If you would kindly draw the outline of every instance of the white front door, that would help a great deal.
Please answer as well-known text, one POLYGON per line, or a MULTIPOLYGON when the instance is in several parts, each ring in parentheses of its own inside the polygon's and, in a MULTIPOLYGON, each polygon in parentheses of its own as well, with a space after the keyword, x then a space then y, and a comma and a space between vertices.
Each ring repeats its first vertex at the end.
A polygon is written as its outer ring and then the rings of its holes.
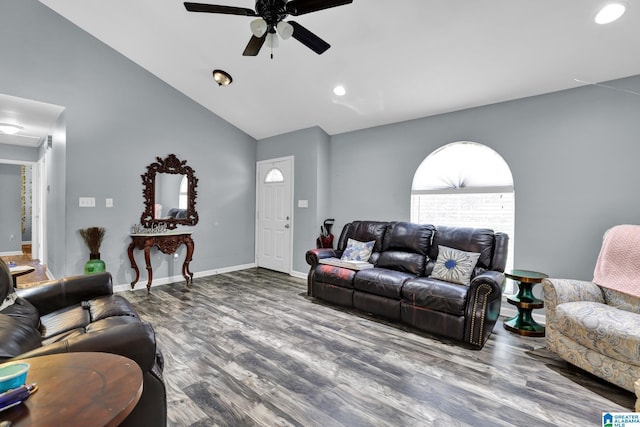
POLYGON ((292 221, 293 157, 289 157, 257 162, 257 201, 256 258, 258 267, 289 273, 291 269, 292 221))

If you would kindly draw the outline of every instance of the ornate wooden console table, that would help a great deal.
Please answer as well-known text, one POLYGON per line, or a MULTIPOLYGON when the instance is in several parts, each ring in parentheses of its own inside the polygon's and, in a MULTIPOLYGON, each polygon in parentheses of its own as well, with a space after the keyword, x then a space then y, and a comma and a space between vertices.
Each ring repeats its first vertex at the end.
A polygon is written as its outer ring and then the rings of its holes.
POLYGON ((191 285, 193 278, 193 274, 189 269, 189 263, 191 262, 194 249, 194 242, 191 236, 192 232, 169 232, 165 233, 134 233, 130 234, 132 241, 128 248, 128 254, 131 265, 135 272, 135 278, 131 283, 132 290, 139 279, 139 270, 134 257, 134 249, 144 250, 145 262, 148 275, 147 289, 149 293, 153 277, 153 272, 150 260, 150 254, 151 248, 156 247, 162 252, 169 255, 175 253, 178 248, 183 244, 187 247, 186 256, 182 268, 182 274, 186 281, 187 286, 191 285))

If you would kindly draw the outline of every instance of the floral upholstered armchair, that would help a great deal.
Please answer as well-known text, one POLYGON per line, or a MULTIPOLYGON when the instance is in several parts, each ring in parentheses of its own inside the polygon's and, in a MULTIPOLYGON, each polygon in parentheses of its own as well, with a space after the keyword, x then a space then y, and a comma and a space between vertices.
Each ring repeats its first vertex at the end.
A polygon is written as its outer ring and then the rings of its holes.
MULTIPOLYGON (((593 281, 548 278, 542 281, 546 313, 546 347, 568 362, 616 385, 635 393, 640 398, 640 295, 640 234, 640 226, 618 226, 609 230, 605 235, 602 248, 597 262, 593 281)), ((636 411, 640 411, 640 400, 636 404, 636 411)))

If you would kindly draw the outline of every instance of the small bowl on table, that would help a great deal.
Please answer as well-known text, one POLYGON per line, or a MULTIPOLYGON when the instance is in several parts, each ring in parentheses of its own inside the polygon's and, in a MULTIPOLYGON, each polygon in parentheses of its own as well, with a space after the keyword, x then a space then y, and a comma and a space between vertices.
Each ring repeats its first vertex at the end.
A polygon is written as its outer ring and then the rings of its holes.
POLYGON ((25 384, 27 375, 30 365, 25 362, 10 362, 0 366, 0 393, 16 388, 20 387, 25 384))

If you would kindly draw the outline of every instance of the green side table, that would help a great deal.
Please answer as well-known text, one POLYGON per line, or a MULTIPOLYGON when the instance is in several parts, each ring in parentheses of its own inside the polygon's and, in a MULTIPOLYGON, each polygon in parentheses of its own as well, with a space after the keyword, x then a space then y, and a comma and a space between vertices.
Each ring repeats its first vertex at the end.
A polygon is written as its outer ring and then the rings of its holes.
POLYGON ((543 337, 545 334, 545 327, 537 323, 532 317, 532 309, 539 309, 544 307, 544 302, 534 296, 532 291, 535 284, 540 283, 543 279, 549 277, 546 274, 533 271, 523 270, 513 270, 505 275, 506 277, 513 280, 517 283, 519 290, 517 295, 507 297, 507 302, 515 306, 518 310, 518 314, 512 318, 505 320, 503 324, 504 328, 512 332, 522 335, 536 337, 543 337))

